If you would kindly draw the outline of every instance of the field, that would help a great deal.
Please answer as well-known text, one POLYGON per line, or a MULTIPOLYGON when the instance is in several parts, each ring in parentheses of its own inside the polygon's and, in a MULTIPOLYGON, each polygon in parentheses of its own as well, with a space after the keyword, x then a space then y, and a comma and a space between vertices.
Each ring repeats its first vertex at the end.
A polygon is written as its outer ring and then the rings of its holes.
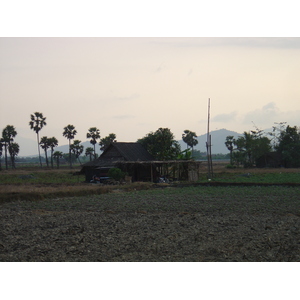
POLYGON ((108 186, 100 186, 83 183, 83 177, 72 175, 74 171, 66 170, 31 170, 1 171, 0 176, 0 195, 2 202, 0 206, 0 261, 199 261, 300 261, 300 169, 256 170, 226 170, 223 165, 219 164, 215 166, 215 181, 207 183, 205 166, 200 182, 191 186, 180 183, 176 185, 140 183, 130 185, 108 186), (241 186, 233 186, 229 184, 241 182, 241 186), (212 185, 219 182, 219 186, 212 185))

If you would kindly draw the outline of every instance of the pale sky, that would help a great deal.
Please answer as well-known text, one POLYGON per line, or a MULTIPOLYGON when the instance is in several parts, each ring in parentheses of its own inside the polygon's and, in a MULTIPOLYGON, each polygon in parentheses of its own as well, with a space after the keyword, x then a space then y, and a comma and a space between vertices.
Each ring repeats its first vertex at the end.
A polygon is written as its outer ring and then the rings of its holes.
POLYGON ((300 126, 300 38, 0 38, 0 97, 1 101, 0 118, 1 130, 8 124, 15 126, 19 135, 26 138, 36 139, 35 133, 29 128, 30 113, 42 112, 47 119, 47 125, 40 132, 41 136, 55 136, 61 145, 68 142, 62 135, 63 127, 69 124, 74 125, 78 133, 75 138, 85 141, 87 129, 95 126, 99 128, 102 137, 115 132, 118 141, 134 141, 161 127, 169 127, 174 134, 176 139, 180 139, 184 130, 189 129, 200 135, 207 131, 207 110, 208 98, 211 98, 211 130, 224 128, 239 132, 253 130, 253 124, 262 129, 271 127, 274 122, 284 121, 293 126, 300 126))

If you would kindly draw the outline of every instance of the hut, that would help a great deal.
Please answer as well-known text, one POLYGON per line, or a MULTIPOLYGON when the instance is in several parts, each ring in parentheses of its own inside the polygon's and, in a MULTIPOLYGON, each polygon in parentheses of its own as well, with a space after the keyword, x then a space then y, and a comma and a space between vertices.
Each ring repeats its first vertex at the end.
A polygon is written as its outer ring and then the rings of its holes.
POLYGON ((83 165, 80 173, 85 173, 86 181, 90 182, 94 176, 101 178, 107 178, 109 169, 114 168, 119 168, 131 178, 132 182, 137 181, 146 181, 157 182, 160 178, 171 177, 168 175, 172 174, 172 179, 180 177, 187 180, 194 181, 198 180, 200 162, 188 160, 157 161, 140 143, 126 142, 113 142, 105 149, 98 159, 87 163, 83 165))
POLYGON ((131 175, 133 181, 137 181, 144 180, 155 170, 148 169, 152 166, 146 166, 143 164, 139 164, 139 166, 134 166, 135 162, 146 162, 154 160, 153 156, 148 153, 140 143, 126 142, 112 142, 103 152, 98 159, 87 163, 82 166, 81 173, 84 173, 86 177, 86 181, 90 182, 94 175, 101 178, 107 177, 107 174, 110 168, 119 168, 126 172, 130 177, 131 175))

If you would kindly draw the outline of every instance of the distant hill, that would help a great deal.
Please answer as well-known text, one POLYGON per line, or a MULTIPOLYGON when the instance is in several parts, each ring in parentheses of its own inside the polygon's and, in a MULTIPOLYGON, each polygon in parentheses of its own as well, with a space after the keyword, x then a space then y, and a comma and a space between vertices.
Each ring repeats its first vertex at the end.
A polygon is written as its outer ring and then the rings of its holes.
MULTIPOLYGON (((242 135, 242 134, 224 129, 221 129, 213 131, 210 132, 211 136, 212 147, 211 148, 212 154, 216 154, 220 153, 225 154, 229 153, 229 152, 225 145, 225 141, 227 136, 234 136, 234 138, 238 138, 237 137, 242 135)), ((206 152, 206 149, 207 133, 197 137, 198 143, 193 149, 198 150, 202 152, 206 152)), ((184 140, 179 140, 181 141, 178 141, 180 145, 182 150, 186 149, 187 145, 182 141, 184 140)))

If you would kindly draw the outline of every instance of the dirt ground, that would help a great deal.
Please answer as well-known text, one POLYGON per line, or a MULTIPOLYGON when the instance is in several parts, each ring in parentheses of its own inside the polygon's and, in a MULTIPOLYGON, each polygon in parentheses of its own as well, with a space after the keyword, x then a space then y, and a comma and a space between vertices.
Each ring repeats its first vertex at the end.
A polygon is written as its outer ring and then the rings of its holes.
POLYGON ((147 193, 146 191, 132 192, 73 198, 45 200, 37 202, 20 201, 2 204, 0 208, 0 261, 12 262, 27 261, 74 261, 105 262, 122 261, 126 262, 182 261, 196 262, 226 261, 230 262, 265 261, 300 261, 300 225, 299 190, 294 189, 287 202, 282 201, 284 192, 277 196, 277 191, 270 199, 262 194, 261 198, 251 194, 254 188, 232 198, 232 189, 226 195, 221 188, 219 196, 211 195, 203 189, 174 189, 167 192, 147 193))

